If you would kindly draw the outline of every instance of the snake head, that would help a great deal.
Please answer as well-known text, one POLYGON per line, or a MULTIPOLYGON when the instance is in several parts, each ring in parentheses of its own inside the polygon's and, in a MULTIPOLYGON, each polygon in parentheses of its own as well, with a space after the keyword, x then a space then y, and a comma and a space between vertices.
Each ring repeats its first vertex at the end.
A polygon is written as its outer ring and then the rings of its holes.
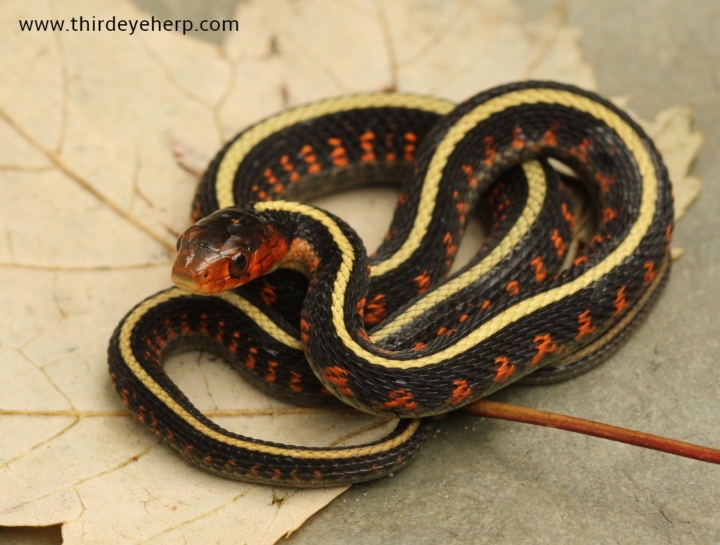
POLYGON ((287 251, 288 243, 277 231, 250 207, 233 207, 220 210, 202 219, 185 231, 179 238, 177 244, 177 255, 172 270, 172 281, 183 290, 194 294, 212 295, 235 288, 274 270, 287 251))

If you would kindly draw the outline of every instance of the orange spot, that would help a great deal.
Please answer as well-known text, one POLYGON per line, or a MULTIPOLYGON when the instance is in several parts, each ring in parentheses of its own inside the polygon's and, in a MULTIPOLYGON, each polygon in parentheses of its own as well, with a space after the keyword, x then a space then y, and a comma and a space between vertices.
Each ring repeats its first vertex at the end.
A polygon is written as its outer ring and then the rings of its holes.
POLYGON ((412 393, 403 389, 392 390, 388 395, 388 401, 378 405, 378 408, 383 409, 388 409, 401 408, 410 411, 418 409, 419 405, 414 400, 412 393))
POLYGON ((465 322, 468 318, 468 315, 466 314, 462 314, 459 318, 459 322, 461 323, 465 322))
POLYGON ((366 298, 363 298, 359 300, 357 304, 357 308, 358 314, 362 317, 364 316, 366 300, 366 298))
POLYGON ((558 229, 555 229, 551 235, 551 239, 555 248, 558 257, 562 257, 566 250, 566 246, 562 238, 559 233, 558 229))
POLYGON ((277 361, 269 360, 268 363, 268 370, 264 378, 268 382, 274 382, 276 379, 276 373, 275 369, 279 366, 277 361))
POLYGON ((333 384, 338 392, 344 395, 353 396, 353 391, 348 385, 348 372, 347 370, 337 366, 332 366, 324 368, 323 374, 327 382, 333 384))
POLYGON ((592 144, 588 138, 583 138, 582 142, 579 144, 570 148, 570 153, 583 162, 587 162, 588 158, 588 151, 592 144))
POLYGON ((544 264, 540 256, 536 256, 530 263, 534 268, 535 281, 538 283, 542 282, 547 276, 547 271, 544 266, 544 264))
POLYGON ((493 165, 492 164, 498 151, 493 147, 494 142, 494 138, 491 136, 486 136, 484 139, 485 155, 485 159, 484 161, 487 166, 493 165))
POLYGON ((368 305, 367 303, 365 310, 365 324, 372 325, 379 323, 386 315, 386 309, 385 294, 377 294, 368 305))
POLYGON ((560 126, 559 122, 555 121, 551 125, 549 129, 545 132, 541 138, 541 143, 547 146, 557 146, 557 138, 556 133, 560 126))
POLYGON ((446 248, 446 254, 450 263, 452 262, 452 258, 457 250, 457 246, 453 242, 453 238, 451 232, 446 232, 443 238, 443 242, 446 248))
POLYGON ((624 284, 617 292, 614 304, 616 311, 612 314, 615 316, 621 313, 627 305, 626 297, 625 294, 626 290, 626 286, 624 284))
POLYGON ((514 149, 522 149, 525 145, 525 141, 524 136, 520 127, 521 126, 515 126, 513 130, 513 140, 511 146, 514 149))
POLYGON ((444 333, 448 330, 446 327, 442 326, 438 329, 437 334, 437 336, 442 336, 440 335, 446 334, 444 333))
POLYGON ((455 405, 461 402, 470 396, 472 390, 469 386, 466 379, 457 379, 452 382, 455 387, 450 397, 446 401, 445 403, 451 405, 455 405))
POLYGON ((568 224, 570 230, 574 230, 575 224, 575 219, 573 213, 569 209, 566 203, 561 203, 562 214, 564 218, 568 224))
POLYGON ((579 339, 585 336, 594 332, 597 328, 592 322, 591 314, 589 310, 586 310, 579 315, 578 322, 579 322, 578 333, 575 339, 579 339))
POLYGON ((553 353, 557 351, 559 347, 551 340, 551 336, 548 334, 542 334, 535 337, 534 341, 536 345, 535 347, 538 352, 533 358, 530 365, 534 366, 538 364, 542 357, 546 354, 553 353))
POLYGON ((261 298, 265 304, 269 306, 273 304, 277 300, 277 296, 275 292, 274 287, 266 281, 265 284, 260 292, 261 298))
POLYGON ((476 187, 478 183, 478 179, 474 175, 474 171, 471 165, 466 164, 461 167, 465 175, 469 185, 472 188, 476 187))
POLYGON ((646 271, 643 278, 643 286, 647 286, 651 283, 655 276, 654 263, 651 261, 644 263, 643 267, 646 271))
POLYGON ((515 365, 511 365, 507 357, 502 356, 495 359, 495 364, 499 366, 495 369, 496 373, 496 376, 493 381, 498 383, 506 381, 515 371, 515 365))
POLYGON ((301 318, 301 341, 305 344, 307 344, 309 340, 310 327, 311 327, 310 323, 308 322, 303 318, 301 318))
POLYGON ((426 346, 425 342, 419 341, 413 346, 413 350, 417 350, 416 351, 420 350, 426 346))
POLYGON ((490 300, 485 300, 482 304, 480 308, 482 309, 480 310, 484 310, 490 307, 490 300))
POLYGON ((416 276, 413 280, 417 284, 418 288, 417 289, 418 293, 423 293, 429 289, 431 281, 430 277, 427 270, 424 270, 420 275, 416 276))
POLYGON ((255 367, 255 358, 252 354, 248 354, 248 356, 245 360, 245 367, 246 367, 252 371, 255 367))
POLYGON ((291 377, 289 388, 295 392, 301 392, 302 388, 300 385, 302 378, 301 374, 295 371, 290 371, 291 377))
POLYGON ((608 222, 616 218, 617 218, 617 213, 614 209, 607 207, 606 206, 603 210, 603 222, 607 223, 608 222))
POLYGON ((368 131, 360 136, 360 146, 364 153, 361 157, 362 162, 372 162, 376 160, 376 156, 374 150, 374 143, 375 135, 372 131, 368 131))
POLYGON ((413 161, 416 147, 417 136, 411 132, 407 132, 404 136, 406 143, 404 146, 404 159, 407 161, 413 161))
POLYGON ((615 184, 615 180, 608 176, 601 173, 596 174, 596 178, 600 185, 603 192, 608 192, 611 186, 615 184))
POLYGON ((520 289, 518 281, 514 280, 508 283, 505 288, 509 295, 512 296, 516 295, 519 293, 520 289))
POLYGON ((669 224, 666 230, 665 239, 669 245, 672 241, 673 236, 672 234, 673 230, 673 226, 669 224))
POLYGON ((272 185, 276 183, 277 182, 277 178, 273 175, 272 171, 269 167, 264 171, 263 175, 267 180, 270 185, 272 185))
POLYGON ((212 462, 212 458, 210 455, 206 455, 203 459, 203 462, 207 464, 211 464, 212 462))
POLYGON ((321 170, 321 166, 317 161, 317 157, 311 145, 306 145, 301 148, 300 153, 304 160, 308 165, 308 173, 313 174, 318 172, 321 170))

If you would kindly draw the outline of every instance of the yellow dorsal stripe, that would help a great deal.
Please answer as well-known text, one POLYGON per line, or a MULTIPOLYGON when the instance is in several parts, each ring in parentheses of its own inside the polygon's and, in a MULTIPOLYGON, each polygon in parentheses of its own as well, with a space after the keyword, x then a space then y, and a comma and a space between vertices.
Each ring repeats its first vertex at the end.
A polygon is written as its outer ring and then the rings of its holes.
MULTIPOLYGON (((236 205, 233 193, 233 187, 237 169, 247 154, 261 142, 274 134, 295 124, 322 116, 357 109, 387 107, 394 107, 414 109, 445 115, 455 107, 453 103, 441 99, 396 93, 372 93, 331 99, 284 111, 250 128, 228 148, 219 165, 215 181, 216 196, 220 209, 236 205)), ((397 266, 402 261, 394 260, 392 266, 383 265, 385 262, 375 265, 372 270, 373 276, 377 277, 397 266)), ((417 236, 417 228, 412 231, 417 236)), ((427 209, 427 201, 423 202, 427 209)))
MULTIPOLYGON (((540 309, 580 291, 610 272, 635 250, 650 226, 655 212, 658 182, 653 162, 640 137, 618 114, 592 99, 567 91, 541 88, 515 91, 494 98, 478 106, 458 122, 465 126, 471 124, 475 125, 506 109, 524 104, 546 103, 573 107, 594 117, 614 129, 636 159, 642 184, 642 196, 637 220, 626 237, 611 254, 596 266, 574 280, 552 290, 522 301, 499 314, 454 344, 441 351, 421 358, 403 361, 386 358, 366 351, 352 339, 345 326, 344 319, 344 303, 349 271, 354 261, 354 253, 351 245, 335 222, 322 211, 303 205, 281 202, 256 204, 257 209, 279 209, 303 213, 319 221, 328 230, 343 254, 342 266, 335 279, 332 297, 332 314, 333 326, 344 345, 356 355, 369 363, 389 368, 408 369, 423 367, 447 361, 468 350, 520 319, 540 309)), ((453 147, 457 144, 456 136, 450 136, 441 142, 437 149, 438 161, 431 160, 431 167, 442 170, 440 166, 450 153, 449 147, 453 147)))
POLYGON ((373 342, 377 342, 387 337, 437 305, 479 279, 494 267, 514 249, 536 221, 544 202, 547 188, 545 174, 539 162, 535 161, 528 161, 522 165, 527 180, 529 189, 526 206, 516 222, 504 238, 486 257, 473 267, 420 299, 405 311, 390 322, 384 323, 381 328, 373 333, 370 337, 373 342))

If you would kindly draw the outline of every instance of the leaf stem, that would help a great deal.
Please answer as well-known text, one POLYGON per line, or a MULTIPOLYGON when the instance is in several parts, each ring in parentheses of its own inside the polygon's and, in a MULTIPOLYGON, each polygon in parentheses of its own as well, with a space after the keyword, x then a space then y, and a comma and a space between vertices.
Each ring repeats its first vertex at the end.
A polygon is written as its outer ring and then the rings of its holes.
POLYGON ((606 439, 711 463, 720 464, 720 450, 637 431, 570 416, 502 403, 485 400, 480 400, 459 410, 467 415, 518 422, 559 429, 606 439))

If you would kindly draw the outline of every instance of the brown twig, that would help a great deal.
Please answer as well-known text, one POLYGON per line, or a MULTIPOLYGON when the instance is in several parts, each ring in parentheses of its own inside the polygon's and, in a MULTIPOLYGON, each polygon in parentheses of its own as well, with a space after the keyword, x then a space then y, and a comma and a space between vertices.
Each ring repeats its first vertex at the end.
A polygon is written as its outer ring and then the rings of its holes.
POLYGON ((720 464, 720 450, 710 448, 663 437, 574 417, 502 403, 484 400, 480 400, 461 409, 463 413, 474 416, 512 421, 559 429, 611 440, 711 463, 720 464))

